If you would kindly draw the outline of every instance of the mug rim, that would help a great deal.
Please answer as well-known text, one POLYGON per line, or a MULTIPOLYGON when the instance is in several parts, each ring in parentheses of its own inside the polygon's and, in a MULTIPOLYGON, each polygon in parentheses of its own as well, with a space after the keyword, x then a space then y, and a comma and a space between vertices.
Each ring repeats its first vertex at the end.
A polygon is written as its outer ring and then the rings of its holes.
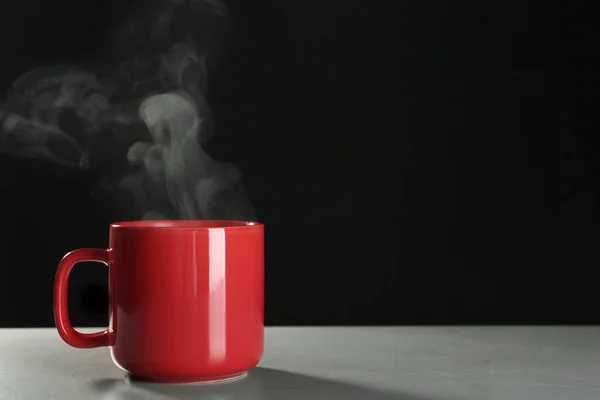
POLYGON ((148 230, 194 230, 203 229, 207 230, 214 229, 247 229, 251 228, 262 227, 262 223, 254 221, 232 220, 134 220, 132 221, 124 221, 111 223, 109 228, 121 230, 123 229, 148 230))

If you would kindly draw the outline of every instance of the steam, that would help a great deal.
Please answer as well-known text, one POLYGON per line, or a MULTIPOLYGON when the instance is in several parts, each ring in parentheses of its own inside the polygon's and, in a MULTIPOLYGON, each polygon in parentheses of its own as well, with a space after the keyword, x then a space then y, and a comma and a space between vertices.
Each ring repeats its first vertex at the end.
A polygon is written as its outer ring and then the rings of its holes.
MULTIPOLYGON (((127 190, 134 196, 142 219, 162 219, 172 217, 184 219, 254 219, 254 211, 242 184, 240 170, 232 165, 215 161, 204 151, 203 146, 213 136, 215 128, 211 109, 206 100, 207 74, 205 64, 206 52, 199 48, 189 32, 183 36, 172 33, 182 24, 176 17, 200 11, 222 18, 227 14, 224 5, 216 0, 165 0, 146 25, 148 32, 139 32, 155 42, 155 51, 142 53, 103 70, 64 65, 36 68, 18 78, 0 104, 0 152, 23 158, 39 158, 73 168, 101 172, 103 177, 95 190, 127 190), (167 198, 170 204, 161 204, 161 197, 167 198)), ((119 34, 130 31, 140 24, 134 19, 125 22, 119 34)))

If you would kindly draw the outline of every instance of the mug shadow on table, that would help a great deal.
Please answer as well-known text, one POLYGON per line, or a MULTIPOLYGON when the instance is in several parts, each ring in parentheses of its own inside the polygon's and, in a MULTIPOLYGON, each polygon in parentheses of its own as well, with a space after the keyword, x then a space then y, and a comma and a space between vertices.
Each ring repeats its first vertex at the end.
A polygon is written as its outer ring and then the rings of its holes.
POLYGON ((364 386, 273 369, 257 367, 250 371, 247 377, 234 382, 202 385, 165 385, 114 379, 103 379, 92 381, 89 389, 100 398, 107 400, 166 400, 170 399, 185 400, 189 399, 202 400, 256 400, 271 399, 302 400, 306 399, 317 400, 356 400, 360 399, 371 400, 450 400, 417 395, 417 394, 390 392, 364 386))

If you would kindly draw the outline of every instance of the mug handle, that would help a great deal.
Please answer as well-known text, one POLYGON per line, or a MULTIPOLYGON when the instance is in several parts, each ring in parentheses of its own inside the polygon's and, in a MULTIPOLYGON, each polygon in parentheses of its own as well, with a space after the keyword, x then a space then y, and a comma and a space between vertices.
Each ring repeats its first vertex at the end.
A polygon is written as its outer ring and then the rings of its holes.
POLYGON ((65 255, 59 264, 55 278, 53 298, 54 304, 54 316, 58 333, 65 342, 71 346, 77 348, 84 348, 107 347, 109 344, 108 330, 88 334, 78 332, 73 328, 69 317, 68 304, 68 285, 70 272, 77 263, 87 261, 103 263, 108 266, 108 250, 104 249, 85 248, 72 251, 65 255))

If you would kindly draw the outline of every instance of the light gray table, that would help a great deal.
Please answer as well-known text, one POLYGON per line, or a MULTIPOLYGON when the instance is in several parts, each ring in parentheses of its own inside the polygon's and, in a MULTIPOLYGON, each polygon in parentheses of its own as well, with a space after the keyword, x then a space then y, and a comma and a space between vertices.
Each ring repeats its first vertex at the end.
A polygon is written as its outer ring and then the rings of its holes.
POLYGON ((559 400, 600 399, 600 328, 449 328, 384 327, 380 328, 267 328, 265 355, 260 365, 245 378, 234 382, 208 385, 169 385, 130 383, 112 363, 107 349, 80 350, 68 347, 53 329, 0 329, 0 400, 72 400, 76 399, 135 400, 201 399, 206 400, 257 400, 261 399, 288 400, 312 399, 335 400, 444 400, 448 399, 559 400))

